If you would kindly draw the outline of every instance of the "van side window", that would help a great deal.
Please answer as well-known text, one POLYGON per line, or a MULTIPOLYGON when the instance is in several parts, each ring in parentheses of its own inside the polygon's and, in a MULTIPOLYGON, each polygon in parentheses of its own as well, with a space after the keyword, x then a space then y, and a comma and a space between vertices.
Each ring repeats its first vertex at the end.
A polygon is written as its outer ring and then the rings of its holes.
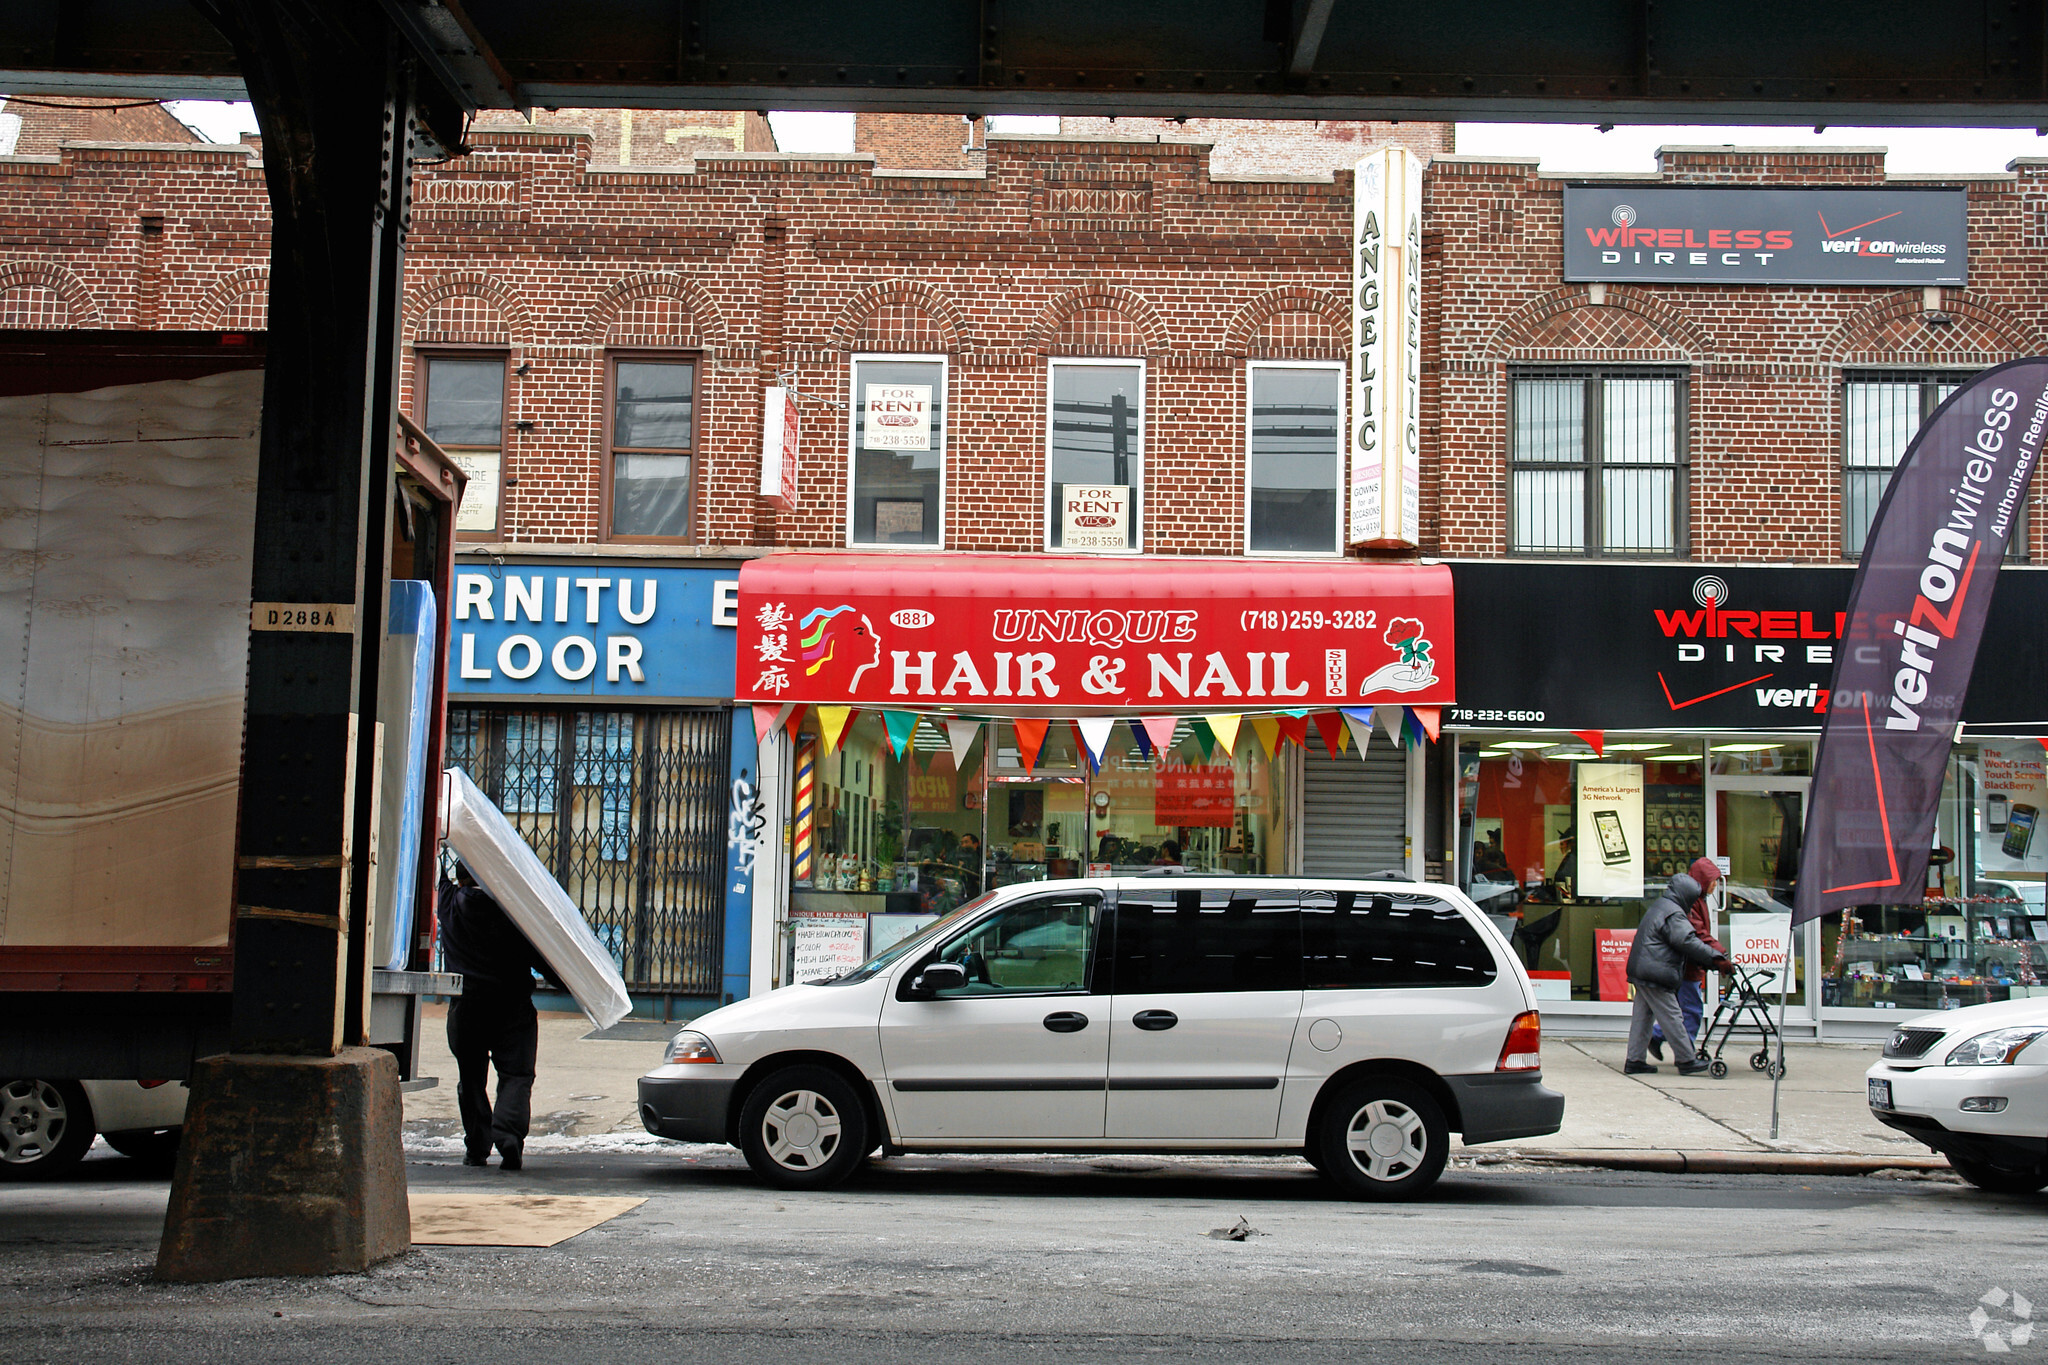
POLYGON ((1101 899, 1093 894, 1035 898, 1009 906, 947 940, 937 951, 935 960, 962 965, 969 980, 963 988, 939 992, 941 998, 960 998, 995 994, 1081 992, 1088 988, 1093 949, 1101 917, 1101 899))
POLYGON ((1428 895, 1309 890, 1301 895, 1306 985, 1312 989, 1335 989, 1476 986, 1491 984, 1498 976, 1494 958, 1477 927, 1453 905, 1428 895))
POLYGON ((1302 988, 1301 947, 1296 893, 1255 889, 1178 889, 1125 893, 1117 903, 1113 989, 1118 995, 1285 990, 1302 988))

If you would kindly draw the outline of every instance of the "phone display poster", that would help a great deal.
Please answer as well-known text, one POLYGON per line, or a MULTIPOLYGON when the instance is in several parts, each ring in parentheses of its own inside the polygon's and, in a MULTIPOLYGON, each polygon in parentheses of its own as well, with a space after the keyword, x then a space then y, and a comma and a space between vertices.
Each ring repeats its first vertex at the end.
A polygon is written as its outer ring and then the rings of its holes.
POLYGON ((2036 827, 2048 813, 2048 755, 2037 740, 1985 741, 1979 748, 1980 767, 1978 852, 1980 870, 1987 873, 2041 872, 2048 867, 2048 838, 2039 834, 2036 827))
POLYGON ((1582 897, 1636 897, 1645 894, 1644 787, 1643 768, 1638 764, 1578 763, 1574 808, 1578 882, 1577 893, 1582 897))

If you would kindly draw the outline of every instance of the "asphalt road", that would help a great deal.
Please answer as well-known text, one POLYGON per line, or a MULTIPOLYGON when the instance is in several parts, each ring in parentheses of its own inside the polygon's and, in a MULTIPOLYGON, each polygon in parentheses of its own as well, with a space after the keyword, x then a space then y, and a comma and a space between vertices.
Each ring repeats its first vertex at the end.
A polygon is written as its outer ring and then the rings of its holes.
MULTIPOLYGON (((73 1179, 46 1186, 0 1186, 0 1312, 12 1360, 198 1362, 338 1361, 382 1365, 814 1359, 856 1365, 921 1361, 1617 1361, 1685 1355, 1716 1362, 1913 1361, 1986 1355, 1968 1317, 1994 1286, 2048 1304, 2048 1200, 1998 1198, 1943 1181, 1872 1178, 1668 1177, 1499 1167, 1453 1170, 1429 1203, 1375 1207, 1336 1201, 1304 1165, 1281 1161, 900 1158, 879 1164, 854 1189, 803 1197, 757 1186, 736 1158, 574 1153, 533 1160, 520 1176, 416 1159, 415 1188, 646 1196, 642 1207, 550 1250, 420 1247, 367 1275, 203 1286, 160 1286, 149 1279, 166 1184, 116 1157, 93 1158, 73 1179), (1258 1233, 1241 1242, 1208 1235, 1242 1219, 1258 1233)), ((2008 1300, 1987 1325, 2009 1331, 2019 1320, 2008 1300)), ((2048 1353, 2048 1332, 2010 1354, 2048 1353)))

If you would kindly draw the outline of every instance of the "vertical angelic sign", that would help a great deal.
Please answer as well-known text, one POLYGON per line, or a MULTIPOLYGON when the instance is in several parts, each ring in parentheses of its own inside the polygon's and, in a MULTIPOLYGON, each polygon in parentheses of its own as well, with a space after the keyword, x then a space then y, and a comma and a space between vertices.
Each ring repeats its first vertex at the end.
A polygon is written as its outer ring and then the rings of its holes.
MULTIPOLYGON (((2048 426, 2048 358, 2016 361, 1983 372, 1951 395, 1908 446, 1872 525, 1851 594, 1812 785, 1813 801, 1795 897, 1797 923, 1847 906, 1921 902, 1943 781, 2001 561, 2020 518, 2048 426)), ((2006 650, 2036 648, 2024 639, 1999 642, 2006 650)))
POLYGON ((1353 282, 1350 544, 1381 548, 1414 547, 1418 542, 1419 494, 1420 250, 1421 160, 1405 148, 1380 148, 1356 163, 1352 252, 1353 282))

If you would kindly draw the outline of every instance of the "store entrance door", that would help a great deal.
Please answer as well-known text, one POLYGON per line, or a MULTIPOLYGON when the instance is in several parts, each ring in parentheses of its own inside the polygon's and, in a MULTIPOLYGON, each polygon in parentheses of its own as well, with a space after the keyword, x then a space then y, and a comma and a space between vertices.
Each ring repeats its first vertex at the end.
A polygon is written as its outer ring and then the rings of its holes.
MULTIPOLYGON (((1736 951, 1736 935, 1755 940, 1765 931, 1781 935, 1788 931, 1793 905, 1810 779, 1803 776, 1710 776, 1708 793, 1708 847, 1712 855, 1724 860, 1728 893, 1720 929, 1722 941, 1736 951)), ((1810 957, 1811 928, 1794 936, 1789 1003, 1805 1007, 1808 1000, 1807 963, 1810 957)), ((1782 983, 1775 975, 1766 988, 1774 1003, 1782 983)))

